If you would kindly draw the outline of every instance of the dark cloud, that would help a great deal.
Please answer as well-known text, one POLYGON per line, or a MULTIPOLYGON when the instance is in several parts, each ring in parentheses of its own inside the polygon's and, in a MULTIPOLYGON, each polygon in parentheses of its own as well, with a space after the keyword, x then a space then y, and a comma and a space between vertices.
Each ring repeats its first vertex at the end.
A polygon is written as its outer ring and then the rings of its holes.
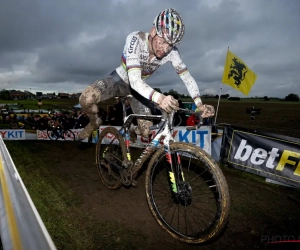
MULTIPOLYGON (((27 89, 31 88, 38 91, 73 92, 81 92, 85 87, 96 79, 106 76, 119 65, 126 36, 134 30, 150 31, 154 17, 164 8, 173 7, 181 13, 186 26, 186 34, 179 48, 183 60, 196 80, 202 93, 219 94, 227 48, 241 58, 258 76, 256 83, 250 92, 250 96, 274 96, 283 97, 291 93, 300 94, 298 86, 298 71, 300 64, 299 56, 300 52, 299 40, 300 2, 296 0, 283 1, 279 0, 264 1, 260 0, 245 1, 223 0, 174 1, 170 0, 162 1, 115 0, 109 1, 88 0, 84 1, 76 0, 53 1, 39 0, 2 0, 0 11, 0 88, 27 89)), ((171 88, 181 93, 187 93, 185 86, 175 72, 171 65, 164 65, 147 80, 148 85, 167 91, 171 88)), ((243 95, 226 85, 222 85, 224 93, 236 96, 243 95)))

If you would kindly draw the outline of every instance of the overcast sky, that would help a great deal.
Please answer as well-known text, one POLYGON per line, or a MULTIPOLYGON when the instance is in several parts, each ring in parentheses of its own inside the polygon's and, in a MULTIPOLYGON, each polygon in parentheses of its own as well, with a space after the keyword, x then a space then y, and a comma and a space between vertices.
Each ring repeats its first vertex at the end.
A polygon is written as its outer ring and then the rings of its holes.
MULTIPOLYGON (((178 47, 183 60, 198 84, 201 94, 219 94, 221 86, 223 94, 243 97, 244 95, 227 85, 221 84, 227 48, 245 62, 258 76, 249 96, 284 97, 291 93, 300 95, 300 0, 150 0, 146 1, 134 0, 1 0, 0 9, 0 89, 30 90, 34 93, 40 91, 45 93, 52 92, 78 93, 95 80, 103 78, 119 66, 126 36, 130 33, 138 30, 149 32, 154 18, 162 9, 173 7, 180 13, 186 25, 186 32, 182 42, 178 47)), ((188 93, 183 83, 169 63, 160 67, 147 81, 150 86, 160 88, 163 92, 173 89, 184 94, 188 93)))

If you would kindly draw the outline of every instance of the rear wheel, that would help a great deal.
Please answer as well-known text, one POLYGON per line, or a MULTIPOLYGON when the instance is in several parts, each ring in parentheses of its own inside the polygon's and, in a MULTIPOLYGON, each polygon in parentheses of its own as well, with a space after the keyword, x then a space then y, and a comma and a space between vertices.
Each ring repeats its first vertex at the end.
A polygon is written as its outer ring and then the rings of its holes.
POLYGON ((50 140, 57 140, 59 136, 58 137, 58 133, 56 129, 54 128, 48 128, 47 130, 47 134, 50 140))
POLYGON ((106 187, 110 189, 116 189, 121 188, 122 184, 120 180, 122 176, 122 165, 126 157, 126 148, 124 140, 117 129, 113 127, 108 127, 103 129, 99 136, 96 149, 96 156, 97 168, 99 176, 101 180, 106 187))
POLYGON ((157 151, 152 157, 147 170, 146 177, 146 193, 148 204, 153 215, 162 228, 174 237, 184 242, 191 243, 201 243, 209 240, 217 236, 223 229, 228 219, 230 206, 230 200, 228 188, 224 175, 216 162, 204 151, 195 146, 177 142, 170 144, 171 154, 171 158, 174 168, 183 170, 171 172, 169 163, 170 157, 167 158, 163 148, 157 151))

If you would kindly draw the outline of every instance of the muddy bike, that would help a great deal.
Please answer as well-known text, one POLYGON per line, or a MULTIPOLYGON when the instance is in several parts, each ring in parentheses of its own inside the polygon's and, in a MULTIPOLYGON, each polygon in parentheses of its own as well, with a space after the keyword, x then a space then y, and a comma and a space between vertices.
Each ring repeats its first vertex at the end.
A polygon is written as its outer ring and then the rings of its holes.
MULTIPOLYGON (((124 118, 124 125, 118 130, 113 127, 104 128, 100 133, 96 149, 97 168, 100 178, 106 187, 110 189, 117 189, 123 186, 137 186, 136 179, 144 163, 148 162, 145 184, 146 194, 149 207, 155 219, 163 229, 175 238, 187 243, 202 243, 218 236, 226 224, 229 215, 230 201, 228 187, 223 173, 213 158, 202 149, 191 144, 182 142, 175 142, 172 135, 173 127, 172 123, 174 112, 170 114, 163 112, 161 116, 151 115, 130 115, 124 118), (158 119, 159 123, 150 128, 158 132, 146 147, 136 161, 132 161, 130 151, 130 139, 129 128, 133 118, 153 120, 158 119)), ((194 113, 194 111, 181 109, 186 112, 194 113)), ((195 125, 186 129, 197 129, 195 125)), ((125 99, 121 98, 122 104, 125 99)))

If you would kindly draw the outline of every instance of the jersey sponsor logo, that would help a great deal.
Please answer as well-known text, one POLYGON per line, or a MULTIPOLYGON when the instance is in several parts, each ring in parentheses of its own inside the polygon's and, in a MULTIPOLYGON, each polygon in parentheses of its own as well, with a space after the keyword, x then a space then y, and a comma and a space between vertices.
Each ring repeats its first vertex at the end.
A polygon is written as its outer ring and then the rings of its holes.
POLYGON ((140 62, 142 69, 144 72, 151 72, 151 74, 161 65, 157 64, 144 62, 140 62))
POLYGON ((132 37, 128 50, 129 53, 132 53, 133 51, 135 42, 139 39, 138 38, 134 36, 135 37, 132 37))
POLYGON ((128 61, 132 61, 136 60, 137 62, 137 58, 133 57, 135 58, 128 57, 130 58, 126 58, 125 63, 128 61))
POLYGON ((144 55, 141 54, 140 57, 141 60, 147 61, 148 60, 148 56, 144 55))
POLYGON ((158 67, 162 64, 156 63, 142 62, 140 63, 146 67, 158 67))

